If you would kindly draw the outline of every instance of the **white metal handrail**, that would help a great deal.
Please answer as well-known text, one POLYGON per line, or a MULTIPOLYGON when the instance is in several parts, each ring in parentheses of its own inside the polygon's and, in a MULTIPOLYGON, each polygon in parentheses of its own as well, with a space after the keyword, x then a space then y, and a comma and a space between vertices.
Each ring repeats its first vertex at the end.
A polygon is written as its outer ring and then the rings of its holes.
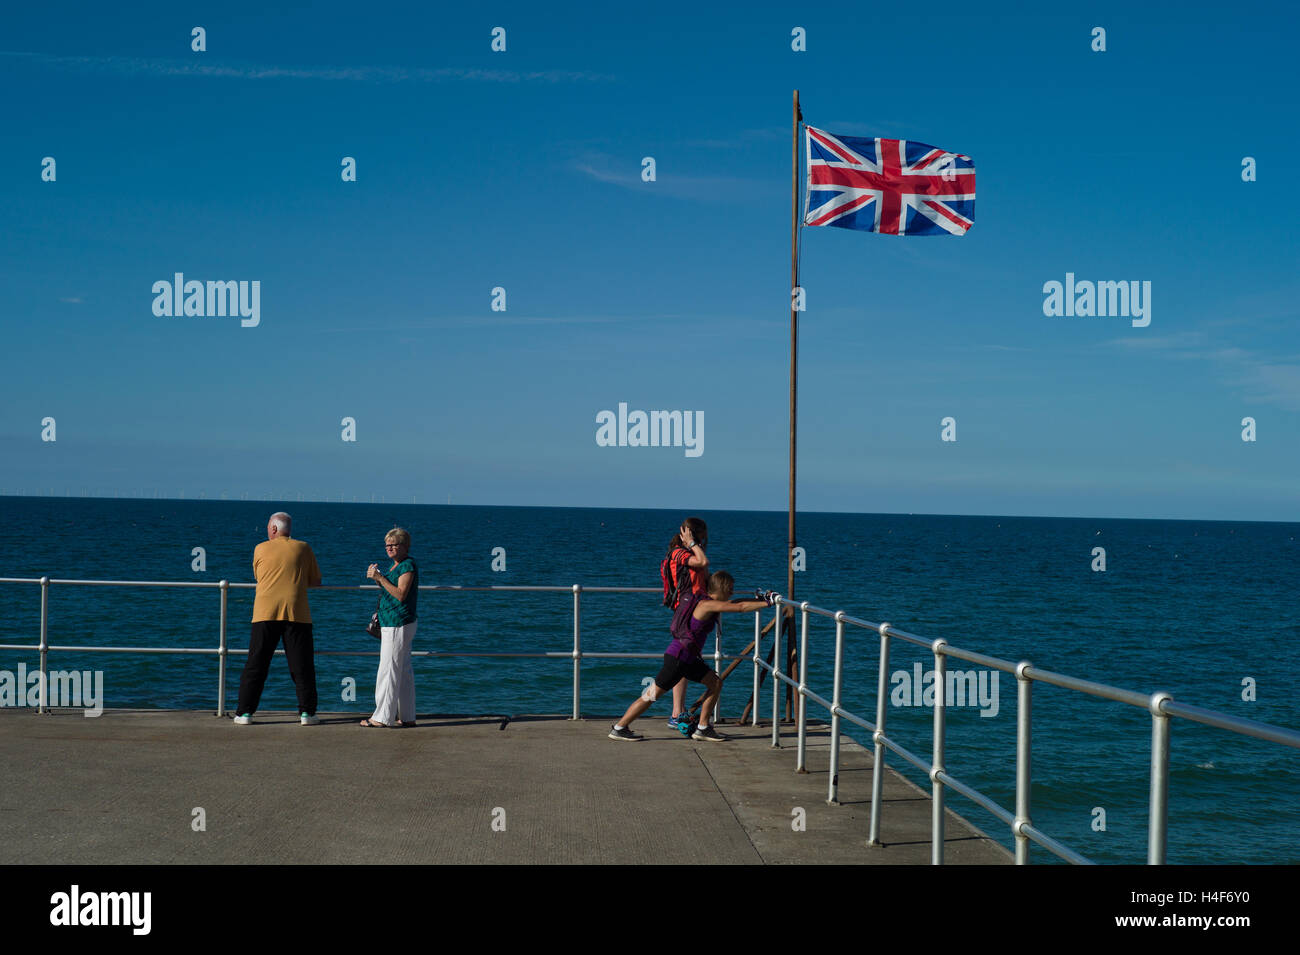
POLYGON ((773 630, 775 643, 772 666, 760 658, 759 614, 755 615, 753 726, 758 724, 758 668, 773 674, 773 747, 780 748, 779 720, 775 719, 780 682, 792 687, 798 695, 798 750, 796 772, 806 771, 806 698, 828 709, 832 718, 828 803, 837 805, 840 722, 841 717, 871 732, 874 748, 871 817, 868 844, 879 846, 885 748, 889 749, 927 775, 932 785, 932 864, 943 863, 945 787, 967 797, 1007 824, 1014 839, 1016 864, 1028 864, 1030 842, 1040 845, 1067 862, 1092 865, 1092 861, 1033 826, 1030 815, 1032 683, 1036 681, 1145 709, 1152 715, 1152 744, 1148 830, 1148 865, 1166 862, 1170 717, 1179 717, 1300 750, 1300 732, 1174 701, 1169 692, 1141 693, 1040 669, 1025 660, 1018 663, 951 646, 943 639, 929 640, 882 623, 873 623, 811 605, 778 598, 773 630), (1014 814, 984 794, 952 777, 944 768, 946 725, 946 658, 950 656, 1016 676, 1017 684, 1016 806, 1014 814), (889 681, 888 667, 891 637, 928 649, 934 654, 934 724, 932 758, 928 763, 886 735, 886 704, 889 681), (841 704, 843 646, 845 625, 876 631, 880 636, 876 725, 845 710, 841 704), (825 616, 836 621, 836 638, 833 695, 831 702, 808 690, 806 676, 809 615, 825 616), (780 671, 781 609, 800 610, 801 620, 800 674, 798 682, 780 671))
MULTIPOLYGON (((0 577, 0 583, 37 584, 41 589, 40 637, 37 645, 0 644, 0 650, 26 650, 39 652, 41 677, 37 712, 48 710, 45 677, 48 653, 55 652, 218 655, 218 683, 217 716, 225 716, 226 657, 249 654, 245 649, 229 648, 227 640, 228 593, 232 589, 256 589, 256 583, 188 581, 96 580, 0 577), (66 586, 95 586, 217 589, 220 593, 219 643, 216 648, 123 647, 52 645, 48 642, 48 589, 55 584, 66 586)), ((660 659, 662 653, 608 652, 583 651, 581 643, 581 597, 584 592, 600 594, 635 593, 660 594, 659 588, 573 585, 523 585, 470 586, 452 585, 419 585, 418 590, 462 592, 533 592, 573 594, 573 648, 565 651, 520 652, 412 651, 412 657, 521 658, 571 659, 573 670, 573 705, 571 719, 580 719, 581 664, 584 659, 660 659)), ((744 658, 723 654, 720 627, 715 633, 714 651, 711 655, 716 673, 724 661, 744 658)), ((314 656, 379 656, 379 651, 315 650, 314 656)), ((311 588, 326 591, 378 591, 378 586, 370 584, 311 588)), ((276 656, 282 656, 285 652, 277 649, 276 656)))

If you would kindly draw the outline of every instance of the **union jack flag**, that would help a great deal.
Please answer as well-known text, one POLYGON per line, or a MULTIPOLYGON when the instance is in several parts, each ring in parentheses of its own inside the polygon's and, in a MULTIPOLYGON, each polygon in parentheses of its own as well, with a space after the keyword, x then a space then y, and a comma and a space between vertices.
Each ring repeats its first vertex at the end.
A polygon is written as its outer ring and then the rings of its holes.
POLYGON ((973 224, 976 173, 972 158, 913 141, 874 138, 840 137, 806 126, 807 184, 804 224, 812 226, 827 225, 897 235, 965 234, 973 224))

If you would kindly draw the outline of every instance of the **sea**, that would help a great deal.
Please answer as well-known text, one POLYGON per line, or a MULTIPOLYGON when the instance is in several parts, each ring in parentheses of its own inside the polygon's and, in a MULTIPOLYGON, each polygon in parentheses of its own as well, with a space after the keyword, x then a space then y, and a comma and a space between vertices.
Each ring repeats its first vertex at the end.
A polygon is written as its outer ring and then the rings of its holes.
MULTIPOLYGON (((1296 608, 1300 524, 1284 523, 886 514, 799 513, 796 599, 971 650, 1145 693, 1168 690, 1175 699, 1253 720, 1300 730, 1300 622, 1296 608)), ((734 575, 738 594, 786 587, 786 514, 779 512, 456 506, 401 504, 27 497, 0 497, 0 578, 252 582, 251 555, 273 510, 292 514, 294 536, 312 545, 327 585, 361 588, 368 564, 384 561, 383 536, 394 525, 408 529, 423 585, 660 587, 659 564, 680 521, 693 514, 708 522, 711 567, 734 575)), ((1145 862, 1152 721, 1147 711, 1038 683, 1033 691, 1032 818, 1035 826, 1098 863, 1145 862)), ((1300 751, 1175 718, 1169 772, 1169 863, 1300 863, 1300 751)), ((56 645, 213 648, 219 643, 219 593, 214 589, 52 586, 49 593, 49 642, 56 645)), ((573 593, 423 591, 415 649, 468 653, 569 652, 573 641, 573 593)), ((417 709, 422 714, 568 714, 572 707, 572 667, 569 658, 417 658, 417 709)), ((968 694, 948 708, 947 771, 1010 810, 1015 802, 1016 687, 1014 678, 949 659, 968 694)), ((103 704, 110 708, 216 709, 219 675, 216 656, 68 653, 50 653, 51 670, 103 670, 103 704)), ((583 593, 580 634, 585 652, 662 652, 671 637, 660 594, 583 593)), ((887 733, 910 751, 929 759, 933 713, 924 696, 933 654, 895 639, 891 649, 887 733)), ((360 589, 311 592, 316 650, 373 651, 378 645, 364 633, 376 593, 360 589)), ((581 670, 581 711, 594 719, 620 715, 658 668, 657 660, 585 660, 581 670)), ((366 713, 373 704, 375 656, 318 656, 320 709, 366 713)), ((843 705, 874 722, 880 637, 849 627, 844 647, 843 705)), ((39 586, 1 583, 0 644, 35 644, 39 636, 39 586)), ((808 684, 829 699, 833 688, 834 622, 814 615, 809 626, 808 684)), ((247 648, 253 591, 229 592, 229 646, 247 648)), ((283 657, 276 658, 261 707, 292 711, 297 703, 283 657)), ((724 685, 722 717, 738 717, 752 692, 752 666, 746 661, 724 685)), ((977 805, 950 791, 948 805, 1009 847, 1006 826, 977 805)), ((722 652, 741 653, 753 636, 753 617, 736 614, 723 626, 722 652)), ((866 807, 871 780, 844 776, 840 799, 866 807)), ((34 650, 2 650, 0 672, 37 667, 34 650)), ((243 657, 235 656, 226 672, 225 705, 233 708, 243 657)), ((637 726, 667 729, 668 703, 659 702, 637 726)), ((926 776, 889 752, 887 763, 928 790, 926 776)), ((869 746, 868 733, 846 721, 845 734, 869 746)), ((760 713, 770 717, 771 688, 764 682, 760 713)), ((787 727, 790 767, 794 768, 793 734, 787 727)), ((1034 862, 1056 861, 1036 846, 1034 862)))

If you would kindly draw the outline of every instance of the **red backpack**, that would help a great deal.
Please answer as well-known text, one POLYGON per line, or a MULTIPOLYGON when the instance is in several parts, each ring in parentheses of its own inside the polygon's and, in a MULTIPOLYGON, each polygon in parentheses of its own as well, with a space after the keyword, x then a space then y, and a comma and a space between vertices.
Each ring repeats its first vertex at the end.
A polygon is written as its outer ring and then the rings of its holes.
POLYGON ((677 548, 663 559, 660 570, 663 589, 663 606, 675 609, 683 596, 691 592, 691 577, 688 563, 692 553, 682 548, 677 548))

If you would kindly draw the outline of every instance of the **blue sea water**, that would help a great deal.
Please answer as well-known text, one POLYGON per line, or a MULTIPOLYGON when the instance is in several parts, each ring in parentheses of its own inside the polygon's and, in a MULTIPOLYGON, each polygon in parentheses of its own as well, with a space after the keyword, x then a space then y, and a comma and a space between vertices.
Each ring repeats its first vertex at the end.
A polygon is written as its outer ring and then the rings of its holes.
MULTIPOLYGON (((910 515, 800 514, 798 534, 808 565, 796 578, 799 599, 966 648, 1138 691, 1168 690, 1177 699, 1259 721, 1300 729, 1297 590, 1300 524, 910 515), (1106 571, 1092 570, 1095 547, 1105 548, 1106 571), (1256 700, 1242 699, 1246 680, 1254 681, 1256 700)), ((294 515, 294 536, 312 544, 327 584, 362 585, 367 564, 383 560, 383 533, 396 523, 409 529, 424 584, 658 586, 658 562, 685 512, 638 510, 0 497, 0 576, 191 581, 251 581, 251 549, 264 538, 267 515, 281 506, 294 515), (506 571, 492 571, 493 548, 505 548, 506 571), (206 571, 192 570, 195 547, 206 549, 206 571)), ((1142 862, 1145 858, 1151 720, 1139 709, 1035 684, 1032 817, 1038 827, 1098 862, 1142 862)), ((1300 863, 1300 812, 1294 795, 1300 752, 1175 719, 1170 767, 1169 862, 1300 863)), ((66 645, 215 647, 219 636, 216 590, 53 586, 50 591, 49 642, 66 645)), ((424 592, 416 649, 473 652, 569 651, 572 646, 572 595, 564 594, 424 592)), ((420 713, 568 713, 573 699, 569 660, 434 659, 415 662, 420 713)), ((215 656, 52 653, 51 669, 103 669, 108 707, 214 708, 218 691, 215 656)), ((1003 673, 998 682, 998 708, 949 708, 947 771, 1008 807, 1014 807, 1015 681, 1003 673)), ((740 593, 752 588, 785 588, 785 515, 780 512, 700 512, 709 525, 711 566, 733 573, 740 593)), ((583 650, 662 653, 669 618, 657 595, 583 594, 583 650)), ((318 650, 373 650, 363 628, 374 606, 374 592, 315 591, 311 598, 318 650)), ((582 668, 582 712, 604 716, 620 714, 658 664, 639 661, 587 661, 582 668)), ((373 703, 374 657, 321 657, 317 661, 321 708, 363 711, 373 703), (341 701, 349 678, 358 686, 355 704, 341 701)), ((873 720, 879 640, 872 632, 850 629, 845 651, 844 705, 873 720)), ((39 589, 33 585, 0 584, 0 643, 36 643, 39 631, 39 589)), ((928 707, 890 705, 887 731, 911 751, 929 756, 932 712, 928 707)), ((834 622, 814 616, 810 630, 809 685, 829 698, 833 671, 834 622)), ((230 646, 246 648, 253 592, 241 589, 230 594, 230 646)), ((292 710, 296 699, 282 658, 276 659, 262 707, 292 710)), ((724 690, 722 714, 736 717, 749 696, 752 668, 743 663, 724 690)), ((951 793, 948 804, 1009 846, 1003 824, 960 796, 951 793)), ((894 640, 891 675, 932 667, 929 653, 894 640)), ((752 617, 728 619, 723 652, 740 652, 752 636, 752 617)), ((0 671, 37 665, 33 651, 0 651, 0 671)), ((231 657, 226 703, 233 706, 242 657, 231 657)), ((893 757, 889 764, 925 786, 924 776, 893 757)), ((665 719, 668 707, 659 703, 646 718, 665 719)), ((765 683, 761 707, 767 716, 772 693, 765 683)), ((847 723, 847 733, 865 743, 867 734, 847 723)), ((846 801, 870 798, 845 789, 846 801)))

